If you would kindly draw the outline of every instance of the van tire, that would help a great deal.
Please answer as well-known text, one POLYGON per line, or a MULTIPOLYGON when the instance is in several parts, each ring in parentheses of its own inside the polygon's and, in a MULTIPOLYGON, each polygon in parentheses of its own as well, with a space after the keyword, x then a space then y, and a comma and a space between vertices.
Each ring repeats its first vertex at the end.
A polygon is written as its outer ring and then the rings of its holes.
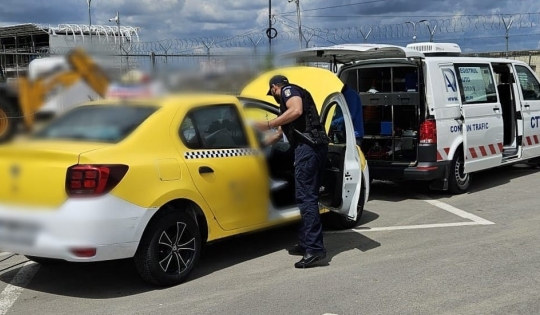
POLYGON ((471 177, 470 173, 467 174, 463 173, 464 165, 464 155, 462 150, 457 150, 454 155, 450 167, 448 174, 448 190, 453 194, 461 194, 466 193, 470 185, 471 177))

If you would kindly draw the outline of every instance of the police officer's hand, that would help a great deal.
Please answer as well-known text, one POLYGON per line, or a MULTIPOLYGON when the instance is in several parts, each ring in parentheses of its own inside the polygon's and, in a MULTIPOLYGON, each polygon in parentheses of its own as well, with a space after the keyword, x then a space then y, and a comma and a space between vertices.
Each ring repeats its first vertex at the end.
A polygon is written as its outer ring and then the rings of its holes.
POLYGON ((268 121, 257 121, 253 123, 253 126, 257 129, 264 132, 270 129, 269 126, 268 121))

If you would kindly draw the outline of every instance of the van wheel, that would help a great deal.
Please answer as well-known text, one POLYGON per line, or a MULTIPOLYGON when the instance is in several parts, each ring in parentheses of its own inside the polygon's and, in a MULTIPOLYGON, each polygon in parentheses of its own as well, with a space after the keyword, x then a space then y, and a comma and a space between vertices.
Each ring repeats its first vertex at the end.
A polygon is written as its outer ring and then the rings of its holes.
POLYGON ((3 98, 0 97, 0 144, 11 140, 16 132, 17 126, 16 111, 14 106, 3 98))
POLYGON ((456 152, 451 163, 448 176, 449 191, 454 194, 460 194, 464 193, 468 190, 470 183, 471 178, 471 174, 467 173, 468 174, 464 173, 464 156, 461 150, 456 152))
POLYGON ((200 232, 194 219, 186 213, 179 210, 165 210, 167 211, 155 220, 152 221, 144 233, 134 259, 136 267, 140 275, 146 282, 161 286, 170 286, 177 285, 185 281, 192 271, 198 260, 201 252, 201 241, 200 232))
POLYGON ((344 216, 335 212, 331 212, 327 213, 328 222, 332 227, 336 229, 343 230, 351 229, 355 227, 359 224, 363 213, 364 207, 365 191, 364 180, 362 177, 362 185, 361 192, 357 206, 357 218, 355 221, 351 220, 344 216))

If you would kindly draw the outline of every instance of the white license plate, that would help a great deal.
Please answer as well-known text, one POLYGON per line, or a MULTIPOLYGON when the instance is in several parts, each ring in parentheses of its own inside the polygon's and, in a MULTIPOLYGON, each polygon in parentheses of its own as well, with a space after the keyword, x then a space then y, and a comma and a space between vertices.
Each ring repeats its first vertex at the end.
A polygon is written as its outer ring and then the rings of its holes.
POLYGON ((34 225, 27 222, 9 221, 4 220, 0 220, 0 243, 5 244, 12 245, 16 245, 33 246, 35 241, 38 230, 37 226, 34 225))

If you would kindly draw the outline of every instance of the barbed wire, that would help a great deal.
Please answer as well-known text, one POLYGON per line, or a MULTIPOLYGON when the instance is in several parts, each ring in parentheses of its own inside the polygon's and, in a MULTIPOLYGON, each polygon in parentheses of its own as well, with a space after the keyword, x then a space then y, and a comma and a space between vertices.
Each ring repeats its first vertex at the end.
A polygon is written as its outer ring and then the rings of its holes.
MULTIPOLYGON (((390 42, 413 38, 413 36, 437 38, 438 35, 480 32, 492 35, 503 36, 510 31, 536 28, 540 26, 540 13, 519 13, 515 14, 466 15, 443 19, 421 19, 413 21, 389 24, 370 24, 339 28, 313 28, 302 24, 302 34, 305 46, 316 39, 331 44, 354 42, 390 42)), ((217 53, 237 53, 241 50, 252 54, 252 50, 268 45, 267 29, 262 27, 239 35, 220 37, 199 37, 180 39, 167 39, 150 42, 124 42, 121 46, 116 43, 104 43, 92 46, 92 50, 103 54, 162 55, 209 55, 217 53)), ((275 43, 297 41, 299 36, 296 21, 282 15, 275 15, 273 27, 277 30, 277 36, 271 40, 275 43)), ((43 54, 65 54, 74 47, 49 47, 38 51, 43 54)))

